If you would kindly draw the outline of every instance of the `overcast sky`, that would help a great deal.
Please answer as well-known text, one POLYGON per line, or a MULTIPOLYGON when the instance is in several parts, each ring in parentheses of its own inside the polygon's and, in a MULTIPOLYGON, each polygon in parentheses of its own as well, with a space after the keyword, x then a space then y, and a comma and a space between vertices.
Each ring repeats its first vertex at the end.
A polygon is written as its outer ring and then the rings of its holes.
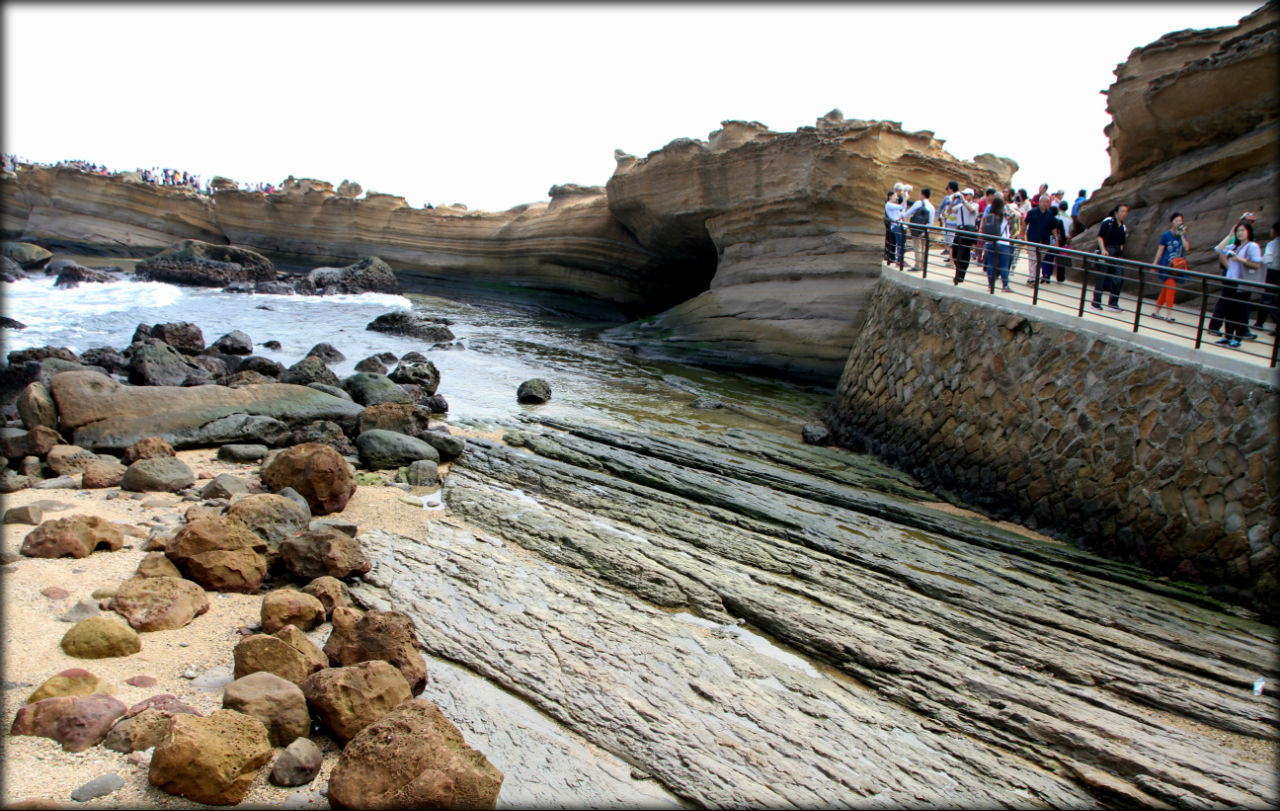
POLYGON ((614 148, 642 156, 681 136, 704 139, 725 120, 759 121, 775 131, 794 131, 837 107, 849 118, 899 120, 907 129, 931 129, 959 159, 990 151, 1021 164, 1014 184, 1032 189, 1041 181, 1069 190, 1097 188, 1107 175, 1105 89, 1130 51, 1174 30, 1232 25, 1261 2, 1091 4, 1044 0, 1031 3, 612 4, 168 5, 4 3, 3 12, 3 150, 40 163, 80 158, 118 169, 159 166, 246 181, 278 182, 289 175, 360 183, 367 189, 405 196, 411 205, 463 203, 474 209, 497 210, 544 199, 553 184, 604 185, 614 170, 614 148))

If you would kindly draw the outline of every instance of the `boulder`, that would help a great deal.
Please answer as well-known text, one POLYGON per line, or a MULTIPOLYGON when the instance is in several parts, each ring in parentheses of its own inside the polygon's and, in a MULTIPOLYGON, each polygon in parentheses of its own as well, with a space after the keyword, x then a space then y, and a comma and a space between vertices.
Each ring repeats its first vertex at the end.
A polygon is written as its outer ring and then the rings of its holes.
POLYGON ((31 487, 35 481, 31 477, 19 474, 10 469, 6 468, 0 471, 0 493, 10 493, 31 487))
MULTIPOLYGON (((7 282, 12 282, 21 280, 26 278, 26 275, 20 264, 19 264, 8 256, 0 256, 0 281, 7 282)), ((0 323, 0 326, 8 327, 21 323, 12 319, 6 318, 0 318, 0 322, 12 322, 10 323, 0 323)), ((20 329, 25 328, 25 324, 14 328, 20 329)))
POLYGON ((40 361, 51 358, 55 358, 72 363, 80 363, 80 359, 73 351, 66 347, 56 347, 49 345, 35 347, 8 352, 7 359, 11 367, 19 368, 31 361, 40 361))
POLYGON ((216 245, 196 240, 184 240, 137 264, 135 273, 138 278, 188 285, 222 287, 236 281, 270 282, 275 280, 276 272, 269 259, 251 250, 224 245, 216 245))
POLYGON ((202 330, 196 325, 190 322, 173 322, 155 325, 151 328, 150 336, 172 347, 185 355, 197 355, 204 350, 206 346, 202 330))
POLYGON ((418 403, 429 410, 433 414, 447 414, 449 410, 448 400, 439 394, 435 394, 428 397, 419 399, 418 403))
POLYGON ((140 439, 128 447, 124 452, 122 458, 124 464, 130 465, 139 460, 155 458, 169 458, 177 456, 174 449, 166 440, 154 436, 140 439))
POLYGON ((154 458, 141 459, 129 465, 121 481, 122 490, 144 492, 176 492, 192 486, 195 481, 194 473, 185 463, 175 457, 158 457, 154 458))
POLYGON ((805 424, 802 428, 802 440, 807 444, 821 446, 828 445, 832 442, 830 432, 825 425, 817 424, 805 424))
POLYGON ((328 666, 327 656, 292 625, 274 634, 253 634, 243 638, 233 647, 234 675, 237 679, 262 670, 298 685, 311 674, 328 666))
POLYGON ((56 406, 47 387, 37 381, 32 381, 19 393, 16 403, 18 414, 25 427, 29 430, 38 425, 43 425, 56 431, 58 427, 58 416, 56 406))
POLYGON ((310 733, 311 719, 303 692, 297 684, 265 671, 258 671, 237 679, 225 687, 222 704, 223 708, 240 712, 258 719, 266 728, 270 744, 274 747, 287 746, 298 738, 304 738, 310 733))
POLYGON ((299 286, 300 290, 325 294, 357 294, 369 292, 399 294, 401 289, 393 270, 382 259, 376 257, 365 257, 353 264, 342 268, 322 267, 312 270, 299 286))
POLYGON ((46 464, 58 475, 70 475, 83 472, 89 465, 98 460, 98 456, 92 452, 75 445, 57 445, 49 450, 45 460, 46 464))
POLYGON ((253 372, 275 379, 280 378, 285 371, 285 367, 277 361, 260 356, 250 356, 241 363, 238 373, 253 372))
POLYGON ((343 578, 364 574, 370 570, 371 563, 361 548, 358 540, 333 527, 320 527, 284 541, 280 546, 280 556, 291 577, 303 580, 310 580, 323 576, 343 578))
MULTIPOLYGON (((191 363, 209 374, 210 379, 201 382, 215 383, 226 378, 230 374, 231 365, 220 355, 206 351, 197 355, 189 357, 191 363)), ((192 385, 199 384, 194 379, 190 379, 183 385, 192 385)))
POLYGON ((40 246, 25 242, 12 242, 6 241, 0 248, 3 256, 8 258, 24 269, 31 269, 43 267, 53 256, 52 252, 40 246))
POLYGON ((357 372, 363 372, 386 375, 388 371, 387 365, 386 367, 377 356, 370 356, 356 363, 354 369, 357 372))
POLYGON ((363 466, 370 469, 394 469, 420 459, 439 461, 440 455, 433 445, 422 439, 393 431, 378 429, 372 429, 361 432, 356 438, 355 442, 363 466))
POLYGON ((126 714, 126 717, 133 717, 148 709, 159 711, 167 715, 182 714, 191 714, 199 716, 200 712, 190 705, 171 694, 164 693, 154 695, 131 706, 126 714))
POLYGON ((279 382, 276 378, 267 376, 255 371, 244 370, 240 370, 226 378, 222 384, 230 388, 241 388, 246 386, 259 385, 279 382))
POLYGON ((210 590, 250 593, 257 591, 267 571, 266 542, 259 536, 239 521, 228 518, 211 518, 190 521, 180 529, 166 549, 166 554, 184 575, 210 590))
POLYGON ((62 437, 54 430, 44 425, 37 424, 29 430, 7 427, 0 428, 0 455, 10 459, 20 459, 27 456, 45 457, 54 446, 64 443, 62 437))
POLYGON ((280 544, 287 539, 295 537, 308 528, 311 517, 308 507, 284 496, 273 494, 254 494, 238 500, 228 507, 226 515, 248 527, 266 542, 265 554, 270 562, 278 557, 280 544))
POLYGON ((74 515, 43 522, 25 536, 20 553, 29 557, 57 558, 62 557, 84 558, 99 549, 114 551, 120 549, 124 541, 123 529, 118 525, 99 516, 74 515))
POLYGON ((330 667, 312 674, 300 686, 307 702, 317 718, 340 744, 345 744, 361 730, 382 717, 395 707, 413 697, 404 676, 392 664, 379 660, 371 660, 344 667, 330 667))
POLYGON ((219 337, 211 346, 228 355, 241 356, 251 355, 253 351, 253 343, 247 334, 239 330, 234 330, 219 337))
POLYGON ((102 744, 105 748, 124 753, 145 750, 158 745, 166 736, 171 725, 172 715, 155 709, 146 709, 135 715, 120 719, 112 728, 102 744))
POLYGON ((447 320, 429 317, 422 314, 399 310, 380 315, 366 326, 367 330, 416 338, 432 343, 455 340, 455 336, 449 328, 447 320))
POLYGON ((312 347, 306 354, 306 357, 318 357, 324 364, 340 363, 346 359, 344 354, 331 344, 326 342, 321 342, 312 347))
POLYGON ((353 616, 346 609, 334 611, 333 630, 323 649, 333 665, 344 667, 372 660, 386 661, 398 668, 409 684, 412 694, 417 695, 426 686, 427 676, 425 662, 421 654, 413 620, 405 614, 397 611, 370 611, 352 622, 353 616))
POLYGON ((261 461, 268 453, 268 446, 261 444, 252 444, 232 443, 220 447, 217 453, 218 460, 240 463, 248 463, 261 461))
POLYGON ((118 486, 122 483, 128 468, 112 457, 105 457, 101 456, 85 467, 81 479, 81 488, 86 489, 101 489, 118 486))
POLYGON ((237 804, 243 799, 260 768, 271 760, 272 750, 266 728, 256 717, 229 710, 218 710, 207 717, 180 715, 173 717, 168 734, 156 747, 150 762, 148 781, 165 792, 198 802, 222 805, 237 804))
POLYGON ((125 351, 124 355, 128 362, 128 381, 135 386, 182 386, 202 381, 211 383, 214 375, 197 365, 176 349, 161 341, 132 343, 125 351))
POLYGON ((305 386, 315 382, 333 386, 341 385, 339 379, 327 366, 324 360, 318 356, 308 355, 287 369, 280 377, 281 382, 305 386))
POLYGON ((533 378, 520 384, 517 391, 517 402, 525 404, 542 404, 551 399, 551 389, 549 384, 546 380, 539 378, 533 378))
POLYGON ((407 363, 402 361, 390 374, 388 378, 397 383, 418 385, 423 395, 429 396, 435 394, 440 382, 440 374, 436 366, 429 360, 419 362, 407 363))
POLYGON ((383 403, 366 407, 357 418, 357 433, 377 429, 391 431, 419 438, 430 427, 429 410, 418 405, 402 403, 383 403))
POLYGON ((114 688, 92 673, 82 668, 71 668, 62 671, 43 682, 27 699, 25 703, 30 704, 52 697, 91 695, 96 693, 109 694, 114 692, 114 688))
POLYGON ((240 478, 231 474, 224 473, 216 476, 205 485, 200 491, 200 497, 207 499, 229 499, 238 494, 249 494, 248 485, 240 478))
POLYGON ((114 280, 113 276, 105 272, 84 267, 69 260, 55 260, 45 267, 46 274, 55 273, 56 277, 54 287, 60 289, 74 289, 84 282, 95 283, 106 283, 114 280))
POLYGON ((435 704, 425 699, 412 699, 403 703, 356 735, 343 750, 330 776, 327 793, 331 804, 340 808, 495 808, 504 776, 483 755, 466 744, 460 731, 443 715, 435 704))
POLYGON ((304 632, 312 629, 326 619, 326 608, 316 597, 291 588, 282 588, 268 592, 263 598, 261 608, 261 623, 263 632, 272 635, 287 625, 293 625, 304 632))
POLYGON ((2 523, 9 524, 15 523, 37 525, 43 521, 43 511, 38 504, 30 504, 7 509, 4 513, 2 523))
POLYGON ((61 638, 60 647, 69 656, 85 659, 111 658, 131 655, 141 650, 141 643, 137 632, 120 621, 100 616, 92 616, 79 621, 61 638))
POLYGON ((84 365, 97 367, 110 374, 124 375, 128 373, 128 360, 116 349, 112 347, 96 347, 85 351, 81 356, 81 361, 84 365))
POLYGON ((99 744, 105 739, 115 721, 125 713, 126 705, 117 698, 102 693, 84 696, 61 696, 48 698, 26 705, 19 709, 11 728, 10 735, 26 735, 50 738, 61 744, 63 750, 69 752, 81 752, 99 744))
POLYGON ((308 784, 318 775, 323 762, 323 753, 310 738, 299 737, 289 744, 273 763, 269 779, 275 785, 290 787, 308 784))
POLYGON ((314 597, 324 606, 324 620, 330 620, 336 607, 349 607, 353 605, 348 587, 340 580, 334 577, 326 575, 314 579, 302 589, 303 593, 314 597))
POLYGON ((311 443, 318 443, 327 445, 343 456, 356 456, 356 449, 344 432, 342 426, 330 420, 320 420, 312 422, 293 431, 289 444, 296 445, 311 443))
POLYGON ((111 601, 110 607, 127 621, 133 629, 144 632, 176 629, 187 626, 195 617, 205 613, 209 608, 208 598, 204 590, 193 581, 171 576, 136 576, 125 581, 120 585, 111 601))
POLYGON ((135 577, 146 578, 181 578, 182 574, 162 551, 153 551, 146 554, 135 572, 135 577))
POLYGON ((352 375, 342 380, 342 386, 351 396, 353 401, 361 405, 368 406, 384 403, 412 403, 412 397, 401 387, 385 375, 363 372, 352 375))
POLYGON ((439 454, 439 462, 450 462, 462 455, 467 441, 462 437, 455 437, 442 431, 430 430, 418 436, 421 440, 433 446, 439 454))
POLYGON ((351 401, 351 396, 343 389, 339 386, 335 386, 323 383, 315 382, 307 384, 309 388, 312 388, 339 398, 351 401))
POLYGON ((440 482, 440 478, 438 466, 435 462, 423 459, 412 462, 408 467, 405 473, 405 481, 412 486, 434 486, 440 482))
POLYGON ((317 443, 307 443, 284 450, 263 466, 261 478, 268 488, 275 490, 291 487, 305 498, 313 514, 321 515, 342 511, 356 488, 351 467, 332 447, 317 443))

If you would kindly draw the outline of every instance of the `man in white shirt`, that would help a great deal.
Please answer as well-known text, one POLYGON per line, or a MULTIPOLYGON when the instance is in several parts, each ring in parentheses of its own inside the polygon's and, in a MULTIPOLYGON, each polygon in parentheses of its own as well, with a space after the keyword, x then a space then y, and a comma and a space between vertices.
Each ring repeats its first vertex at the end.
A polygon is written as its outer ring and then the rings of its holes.
POLYGON ((971 248, 974 243, 977 226, 978 208, 973 198, 974 192, 970 187, 961 191, 958 203, 953 205, 957 212, 957 231, 953 244, 953 255, 956 272, 952 283, 957 285, 963 282, 970 260, 971 248))
POLYGON ((905 205, 904 185, 896 182, 893 193, 889 197, 885 204, 886 242, 886 263, 902 266, 904 260, 905 242, 905 236, 902 222, 905 205))
POLYGON ((921 266, 924 254, 925 230, 922 226, 933 223, 935 216, 935 210, 930 201, 932 190, 926 187, 921 190, 921 199, 911 204, 904 213, 904 219, 911 230, 913 258, 913 266, 904 268, 909 271, 917 271, 921 266))

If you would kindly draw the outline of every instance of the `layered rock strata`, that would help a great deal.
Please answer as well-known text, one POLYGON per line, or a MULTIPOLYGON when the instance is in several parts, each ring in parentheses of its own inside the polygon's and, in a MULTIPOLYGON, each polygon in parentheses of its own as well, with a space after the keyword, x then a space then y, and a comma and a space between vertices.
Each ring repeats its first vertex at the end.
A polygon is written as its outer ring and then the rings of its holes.
POLYGON ((526 430, 507 432, 507 445, 475 439, 444 487, 454 518, 433 522, 417 539, 372 529, 360 536, 375 566, 351 593, 370 609, 395 607, 413 616, 427 650, 488 678, 700 807, 750 807, 850 805, 1269 805, 1277 802, 1270 761, 1249 754, 1250 740, 1265 749, 1277 740, 1273 697, 1255 697, 1248 687, 1259 674, 1274 679, 1274 629, 1197 606, 1199 599, 1068 548, 1015 535, 917 502, 923 494, 902 477, 846 455, 744 430, 666 438, 531 419, 526 430))
POLYGON ((1255 234, 1261 244, 1267 240, 1270 225, 1280 218, 1280 61, 1280 3, 1273 0, 1231 27, 1173 32, 1134 51, 1115 70, 1116 80, 1105 92, 1112 121, 1105 130, 1110 142, 1111 175, 1081 208, 1081 221, 1091 229, 1075 245, 1093 247, 1097 224, 1119 203, 1130 204, 1128 257, 1149 262, 1173 212, 1183 213, 1193 245, 1189 260, 1193 270, 1217 273, 1217 262, 1210 251, 1247 209, 1258 214, 1255 234))
POLYGON ((933 189, 936 205, 950 179, 975 188, 1006 185, 1017 164, 988 154, 963 162, 946 153, 931 131, 907 132, 894 122, 847 120, 835 110, 794 133, 773 132, 758 122, 727 121, 704 142, 681 138, 641 159, 622 153, 608 186, 610 211, 642 244, 688 278, 711 278, 709 289, 663 313, 655 320, 612 332, 611 339, 679 359, 722 366, 756 367, 828 383, 838 377, 881 267, 885 194, 898 181, 933 189))
POLYGON ((1040 527, 1113 558, 1140 563, 1162 574, 1210 585, 1237 601, 1252 603, 1273 616, 1280 615, 1280 461, 1274 439, 1280 432, 1280 393, 1264 374, 1255 378, 1129 344, 1112 334, 1091 331, 1076 319, 1031 309, 1018 312, 922 291, 918 282, 887 273, 875 294, 870 315, 852 350, 826 421, 841 446, 868 449, 887 461, 998 515, 1040 527))

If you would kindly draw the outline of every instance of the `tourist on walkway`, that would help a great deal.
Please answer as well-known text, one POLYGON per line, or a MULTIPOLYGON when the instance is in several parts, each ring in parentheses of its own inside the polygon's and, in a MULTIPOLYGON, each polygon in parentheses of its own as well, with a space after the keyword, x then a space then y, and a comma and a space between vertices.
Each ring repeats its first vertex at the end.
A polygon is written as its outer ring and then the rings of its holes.
MULTIPOLYGON (((1237 244, 1238 240, 1237 232, 1240 224, 1247 223, 1252 227, 1257 215, 1249 211, 1245 211, 1232 229, 1214 248, 1224 276, 1228 268, 1228 260, 1224 255, 1224 249, 1237 244)), ((1210 336, 1222 337, 1222 328, 1224 317, 1224 308, 1227 306, 1223 295, 1220 295, 1214 306, 1207 331, 1210 336)), ((1244 339, 1249 340, 1255 339, 1257 335, 1247 330, 1244 339)))
POLYGON ((949 265, 953 263, 954 230, 958 224, 958 203, 961 196, 958 182, 953 180, 946 185, 947 194, 938 210, 940 224, 949 230, 944 231, 944 263, 949 265))
POLYGON ((1161 267, 1158 276, 1163 284, 1152 315, 1174 323, 1173 312, 1177 283, 1187 279, 1186 274, 1178 272, 1188 270, 1188 265, 1185 257, 1191 246, 1186 236, 1186 226, 1182 213, 1174 212, 1170 218, 1170 228, 1161 235, 1158 248, 1152 263, 1161 267))
POLYGON ((980 232, 985 243, 984 266, 987 275, 989 292, 994 294, 997 275, 1001 278, 1003 292, 1009 292, 1009 244, 1010 232, 1008 219, 1005 215, 1005 202, 998 194, 986 209, 981 221, 980 232))
POLYGON ((953 246, 956 273, 952 284, 957 285, 963 282, 970 261, 971 249, 975 239, 974 234, 977 228, 977 206, 973 199, 974 192, 970 187, 962 190, 957 209, 957 231, 953 246))
MULTIPOLYGON (((1059 199, 1057 206, 1057 215, 1059 223, 1059 227, 1055 234, 1055 242, 1058 247, 1064 249, 1070 249, 1070 231, 1071 225, 1069 211, 1069 205, 1065 199, 1059 199)), ((1055 252, 1056 279, 1060 283, 1065 282, 1067 272, 1072 266, 1071 256, 1063 250, 1055 252)))
MULTIPOLYGON (((1056 208, 1052 208, 1050 195, 1042 192, 1039 196, 1037 206, 1028 212, 1026 219, 1027 241, 1047 246, 1051 243, 1054 230, 1060 228, 1056 208)), ((1037 272, 1046 284, 1050 281, 1053 273, 1053 257, 1047 248, 1035 247, 1034 252, 1034 260, 1028 270, 1027 284, 1035 284, 1037 272)))
MULTIPOLYGON (((1127 204, 1119 204, 1102 222, 1097 236, 1098 250, 1103 257, 1114 258, 1122 258, 1127 232, 1124 224, 1129 208, 1127 204)), ((1095 284, 1092 305, 1094 309, 1102 310, 1101 300, 1104 290, 1110 294, 1107 309, 1117 312, 1122 311, 1119 305, 1119 296, 1123 281, 1123 267, 1113 261, 1103 259, 1098 262, 1098 278, 1095 284)))
POLYGON ((903 206, 903 184, 897 183, 892 191, 888 194, 884 208, 886 233, 885 240, 885 262, 891 265, 896 264, 901 265, 903 261, 904 243, 904 237, 901 223, 903 206))
POLYGON ((912 241, 913 265, 905 269, 909 271, 919 270, 925 253, 924 242, 925 232, 924 225, 931 224, 935 218, 935 209, 930 201, 931 195, 931 189, 926 187, 921 190, 921 199, 913 203, 906 209, 904 217, 910 228, 912 241))
MULTIPOLYGON (((1263 251, 1263 263, 1266 270, 1265 282, 1269 285, 1280 285, 1280 220, 1272 225, 1270 234, 1271 238, 1263 251)), ((1259 305, 1257 318, 1254 324, 1255 329, 1264 330, 1268 314, 1276 323, 1280 332, 1280 293, 1273 289, 1264 294, 1259 305)))
POLYGON ((1087 200, 1087 194, 1085 189, 1079 189, 1077 197, 1071 206, 1070 212, 1071 220, 1071 229, 1069 233, 1070 238, 1077 236, 1085 230, 1079 219, 1079 212, 1080 206, 1087 200))
POLYGON ((1240 281, 1259 281, 1262 277, 1262 251, 1255 241, 1252 223, 1243 222, 1236 227, 1234 243, 1220 247, 1220 254, 1226 258, 1228 264, 1223 286, 1223 317, 1226 323, 1226 335, 1215 344, 1239 348, 1243 336, 1247 333, 1248 307, 1251 293, 1248 286, 1241 285, 1240 281))

